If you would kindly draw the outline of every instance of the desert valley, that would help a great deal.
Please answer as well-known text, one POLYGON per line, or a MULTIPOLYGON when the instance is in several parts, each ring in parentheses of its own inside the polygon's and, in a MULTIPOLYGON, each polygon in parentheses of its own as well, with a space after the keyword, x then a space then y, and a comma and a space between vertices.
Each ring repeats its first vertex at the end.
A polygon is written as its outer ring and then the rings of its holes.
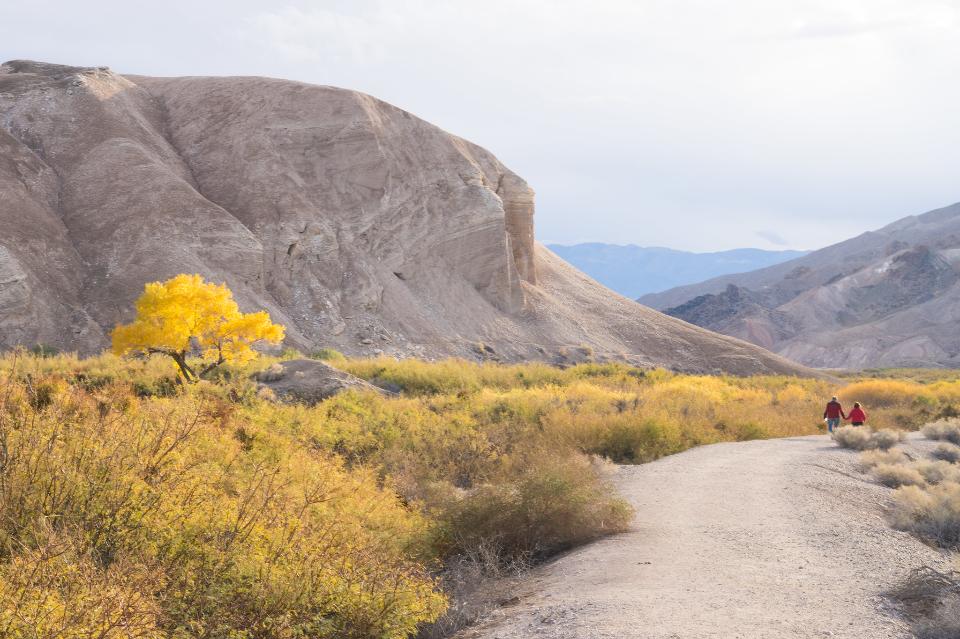
MULTIPOLYGON (((361 90, 259 75, 129 73, 127 68, 13 58, 0 66, 0 639, 408 639, 808 637, 960 638, 960 203, 905 217, 855 216, 839 225, 864 231, 807 246, 784 236, 821 237, 783 212, 759 208, 772 221, 734 249, 756 212, 696 228, 675 209, 640 231, 690 241, 673 249, 639 237, 627 221, 599 242, 606 219, 599 211, 564 212, 554 193, 579 194, 564 168, 538 186, 509 168, 490 150, 361 90)), ((329 15, 296 9, 218 37, 247 39, 293 15, 282 40, 295 58, 316 45, 288 45, 329 15)), ((600 109, 619 128, 617 100, 567 94, 536 102, 560 141, 577 147, 550 118, 554 108, 600 109)), ((334 29, 357 37, 360 69, 385 63, 342 6, 334 29)), ((688 141, 664 120, 656 131, 670 139, 662 166, 688 141)), ((698 212, 698 198, 662 181, 668 200, 698 212)), ((585 177, 635 185, 574 159, 585 177)), ((733 154, 703 185, 708 190, 743 159, 733 154)), ((400 10, 376 31, 387 42, 400 10)), ((583 187, 600 204, 608 195, 583 187)))

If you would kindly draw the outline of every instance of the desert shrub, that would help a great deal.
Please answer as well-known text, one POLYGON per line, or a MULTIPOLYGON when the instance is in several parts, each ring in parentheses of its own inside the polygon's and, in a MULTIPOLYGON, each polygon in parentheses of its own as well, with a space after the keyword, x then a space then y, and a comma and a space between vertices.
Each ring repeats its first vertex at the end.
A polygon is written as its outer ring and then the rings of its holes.
POLYGON ((501 579, 519 576, 531 568, 532 564, 522 558, 508 558, 497 544, 490 542, 475 545, 452 557, 440 572, 439 581, 450 602, 446 613, 434 623, 422 626, 417 633, 417 639, 446 639, 453 636, 460 630, 476 623, 504 602, 503 590, 489 587, 491 579, 501 579))
POLYGON ((255 374, 255 379, 260 382, 265 383, 274 382, 283 379, 285 373, 283 365, 279 363, 274 363, 265 369, 255 374))
POLYGON ((911 486, 924 485, 925 481, 924 476, 915 468, 905 465, 880 463, 873 467, 872 472, 877 481, 885 486, 894 488, 902 486, 911 486))
POLYGON ((611 496, 611 490, 592 470, 589 460, 582 456, 567 457, 542 457, 529 465, 518 479, 509 483, 481 486, 462 497, 450 508, 447 518, 445 536, 446 543, 462 551, 491 544, 499 548, 504 558, 542 557, 609 533, 625 530, 632 515, 631 507, 618 498, 611 496))
POLYGON ((874 379, 855 382, 843 388, 840 392, 840 397, 848 402, 857 401, 874 408, 888 408, 896 406, 913 406, 918 396, 928 396, 924 386, 910 381, 888 379, 884 380, 874 379))
POLYGON ((951 418, 940 420, 927 424, 922 428, 922 432, 926 438, 934 440, 942 440, 947 441, 956 445, 960 445, 960 419, 951 418))
POLYGON ((909 577, 889 592, 889 596, 901 604, 903 611, 910 622, 914 636, 920 639, 950 639, 960 636, 960 575, 955 571, 940 571, 925 565, 912 571, 909 577))
POLYGON ((934 458, 952 463, 960 462, 960 446, 947 442, 945 442, 938 445, 931 454, 934 458))
POLYGON ((832 439, 840 446, 844 448, 861 451, 872 448, 871 444, 871 431, 865 428, 848 426, 835 430, 832 435, 832 439))
POLYGON ((683 441, 682 429, 676 424, 657 418, 644 418, 637 415, 611 414, 586 410, 571 411, 568 407, 557 407, 543 416, 542 421, 549 429, 584 453, 600 455, 617 463, 640 463, 654 460, 687 448, 683 441))
POLYGON ((346 356, 341 352, 332 348, 322 348, 311 353, 309 358, 324 361, 342 361, 346 360, 346 356))
POLYGON ((0 480, 0 623, 7 623, 8 636, 19 636, 16 624, 51 624, 48 636, 246 636, 267 639, 300 635, 319 637, 406 637, 421 622, 434 620, 443 610, 443 599, 425 570, 430 527, 420 514, 405 507, 389 489, 379 487, 377 475, 365 470, 349 471, 326 453, 298 448, 258 430, 213 388, 197 387, 174 399, 138 399, 127 386, 105 386, 95 394, 57 381, 37 380, 35 387, 48 388, 39 402, 26 384, 6 382, 0 390, 0 435, 5 451, 0 480), (105 620, 127 630, 121 635, 102 634, 105 620))
POLYGON ((735 437, 737 441, 747 441, 751 440, 764 439, 769 437, 769 433, 766 428, 754 422, 747 422, 738 424, 734 427, 735 437))
POLYGON ((29 349, 30 354, 34 356, 43 358, 52 357, 59 355, 60 351, 56 348, 52 346, 44 344, 36 344, 29 349))
POLYGON ((960 597, 954 594, 942 597, 930 615, 920 619, 911 625, 916 639, 954 639, 960 636, 960 597))
POLYGON ((30 547, 23 545, 0 564, 0 636, 15 638, 59 639, 63 637, 101 637, 105 639, 160 639, 166 636, 161 630, 161 609, 153 593, 163 584, 161 573, 121 556, 115 557, 105 566, 84 541, 80 531, 55 530, 48 521, 35 528, 37 535, 30 547))
POLYGON ((902 440, 898 433, 888 430, 873 431, 863 427, 845 426, 833 432, 832 439, 841 447, 859 451, 877 449, 888 450, 902 440))
POLYGON ((960 469, 948 462, 940 460, 920 460, 910 464, 910 466, 921 474, 925 481, 931 484, 937 484, 947 480, 952 481, 960 481, 960 469))
POLYGON ((871 446, 881 450, 888 450, 903 440, 902 433, 886 429, 882 430, 873 431, 871 435, 871 446))
POLYGON ((861 453, 859 460, 861 467, 865 469, 870 469, 880 464, 901 464, 908 461, 907 455, 901 450, 897 448, 891 448, 887 450, 869 450, 861 453))
POLYGON ((905 486, 896 490, 894 494, 894 502, 891 511, 891 520, 895 527, 914 533, 941 546, 955 549, 960 543, 960 484, 948 481, 925 489, 915 486, 905 486))

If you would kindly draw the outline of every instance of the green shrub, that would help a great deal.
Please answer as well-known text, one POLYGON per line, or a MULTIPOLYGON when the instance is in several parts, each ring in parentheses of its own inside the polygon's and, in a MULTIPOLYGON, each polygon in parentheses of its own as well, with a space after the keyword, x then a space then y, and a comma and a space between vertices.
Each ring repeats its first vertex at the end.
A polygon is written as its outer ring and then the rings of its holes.
POLYGON ((56 348, 52 346, 43 344, 36 344, 29 349, 29 352, 36 357, 45 358, 53 357, 60 354, 60 351, 56 348))
POLYGON ((311 353, 309 356, 312 359, 324 361, 341 361, 346 360, 346 356, 341 352, 332 348, 322 348, 311 353))

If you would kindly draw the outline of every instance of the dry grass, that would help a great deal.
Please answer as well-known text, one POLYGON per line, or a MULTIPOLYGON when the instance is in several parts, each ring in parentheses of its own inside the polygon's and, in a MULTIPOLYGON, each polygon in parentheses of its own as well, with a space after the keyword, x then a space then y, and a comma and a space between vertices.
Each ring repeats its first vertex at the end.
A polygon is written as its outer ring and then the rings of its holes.
POLYGON ((450 600, 447 613, 436 622, 422 626, 417 634, 417 639, 443 639, 453 636, 456 632, 472 625, 503 604, 508 599, 497 580, 521 575, 531 568, 532 564, 522 558, 508 559, 501 548, 492 540, 473 547, 467 552, 451 558, 438 577, 442 588, 450 600))
POLYGON ((952 463, 960 462, 960 446, 947 442, 945 442, 938 445, 931 454, 934 458, 952 463))
POLYGON ((957 639, 960 635, 960 597, 955 594, 946 594, 941 597, 935 609, 929 616, 917 620, 913 625, 913 629, 916 639, 957 639))

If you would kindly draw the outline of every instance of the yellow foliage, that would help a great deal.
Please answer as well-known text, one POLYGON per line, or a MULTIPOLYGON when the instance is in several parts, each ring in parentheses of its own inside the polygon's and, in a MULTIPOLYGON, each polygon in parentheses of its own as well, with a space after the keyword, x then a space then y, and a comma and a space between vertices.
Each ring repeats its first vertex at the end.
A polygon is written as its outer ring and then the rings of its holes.
POLYGON ((428 573, 430 523, 420 511, 406 507, 371 469, 347 469, 337 456, 261 430, 214 388, 193 387, 174 398, 137 399, 125 385, 109 385, 90 392, 55 378, 0 384, 0 435, 7 453, 0 469, 0 624, 0 637, 88 637, 221 636, 278 639, 296 636, 400 639, 411 634, 420 623, 435 620, 446 604, 428 573), (101 633, 111 622, 124 631, 101 633))
POLYGON ((284 326, 273 324, 267 311, 242 314, 226 284, 218 285, 204 281, 200 275, 181 274, 164 282, 146 283, 144 292, 136 302, 137 316, 132 323, 118 326, 111 332, 113 352, 120 355, 136 352, 147 354, 160 353, 172 357, 187 380, 203 377, 224 362, 246 363, 258 355, 252 346, 258 342, 280 343, 284 335, 284 326), (203 367, 198 374, 187 362, 187 356, 195 352, 202 359, 203 367))
POLYGON ((12 639, 86 639, 93 636, 108 639, 161 639, 166 636, 160 629, 161 608, 151 593, 163 587, 162 574, 121 558, 115 558, 102 570, 90 551, 83 552, 76 536, 42 524, 36 530, 38 547, 21 549, 6 564, 0 563, 0 636, 12 639))

